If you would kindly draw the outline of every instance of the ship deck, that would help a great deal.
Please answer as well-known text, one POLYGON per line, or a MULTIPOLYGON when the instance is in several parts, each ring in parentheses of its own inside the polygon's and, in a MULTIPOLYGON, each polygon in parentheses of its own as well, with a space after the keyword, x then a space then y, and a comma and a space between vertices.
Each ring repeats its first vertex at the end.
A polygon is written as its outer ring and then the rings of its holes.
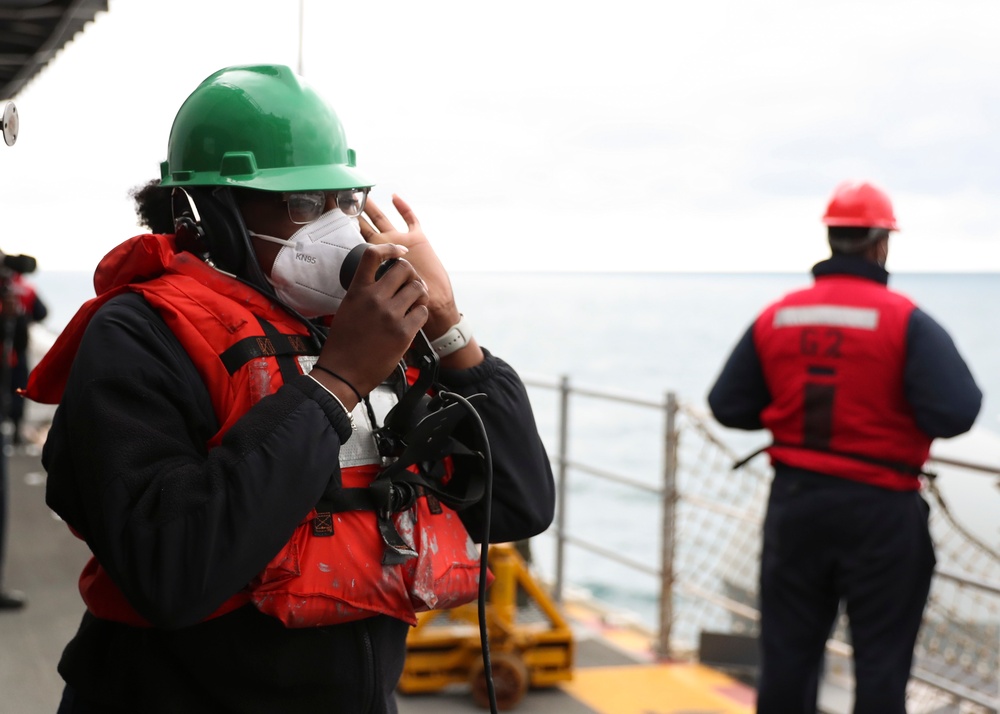
MULTIPOLYGON (((9 520, 5 581, 9 587, 26 592, 29 604, 24 610, 0 612, 0 710, 23 714, 52 714, 57 708, 63 684, 55 668, 62 650, 77 627, 83 608, 75 583, 89 552, 48 509, 44 502, 44 473, 36 450, 32 453, 17 452, 9 457, 9 520)), ((748 714, 753 711, 754 695, 753 689, 715 670, 697 663, 656 661, 648 639, 628 628, 612 626, 586 608, 569 610, 574 632, 576 666, 571 680, 549 689, 531 689, 515 710, 523 713, 556 712, 563 714, 672 714, 706 712, 717 714, 748 714)), ((433 694, 398 695, 400 714, 420 714, 481 711, 473 702, 468 687, 456 685, 433 694)))

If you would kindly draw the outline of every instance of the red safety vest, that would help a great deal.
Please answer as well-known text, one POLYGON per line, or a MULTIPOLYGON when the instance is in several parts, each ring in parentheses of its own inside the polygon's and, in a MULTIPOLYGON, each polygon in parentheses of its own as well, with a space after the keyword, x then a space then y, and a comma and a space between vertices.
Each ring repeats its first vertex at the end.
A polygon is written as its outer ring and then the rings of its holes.
POLYGON ((811 288, 791 293, 764 311, 753 327, 754 342, 772 400, 760 415, 764 426, 771 431, 774 443, 768 450, 772 460, 791 466, 851 479, 894 490, 915 490, 920 487, 916 476, 928 456, 932 439, 918 428, 904 393, 904 373, 908 320, 915 306, 910 300, 877 282, 853 276, 836 275, 819 277, 811 288))
MULTIPOLYGON (((87 323, 101 305, 125 290, 139 293, 158 312, 189 355, 209 391, 221 428, 208 442, 209 449, 217 445, 229 428, 259 400, 277 390, 284 382, 278 360, 309 354, 308 329, 261 293, 213 269, 188 252, 176 252, 172 236, 141 235, 112 251, 99 266, 94 282, 99 296, 85 304, 31 375, 26 395, 39 402, 58 403, 70 366, 87 323)), ((416 624, 416 612, 456 606, 475 599, 478 590, 479 553, 456 513, 438 500, 421 495, 410 509, 394 515, 395 528, 418 555, 398 565, 382 565, 383 544, 373 511, 352 510, 318 516, 315 509, 306 515, 287 544, 245 590, 228 599, 211 617, 221 615, 249 602, 291 627, 320 626, 383 614, 416 624), (316 518, 332 526, 332 535, 316 537, 316 518)), ((89 610, 98 617, 140 626, 148 624, 129 604, 98 561, 91 559, 80 578, 81 593, 89 610)), ((379 473, 378 464, 342 468, 343 487, 365 489, 379 473)))

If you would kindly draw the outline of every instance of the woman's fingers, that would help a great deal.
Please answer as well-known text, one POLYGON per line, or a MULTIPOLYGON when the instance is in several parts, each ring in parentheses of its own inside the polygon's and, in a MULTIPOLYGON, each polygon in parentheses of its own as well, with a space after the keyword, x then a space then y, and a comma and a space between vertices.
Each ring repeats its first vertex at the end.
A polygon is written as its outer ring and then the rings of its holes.
POLYGON ((380 233, 393 232, 395 229, 389 219, 373 201, 368 200, 365 206, 364 213, 376 230, 380 233))

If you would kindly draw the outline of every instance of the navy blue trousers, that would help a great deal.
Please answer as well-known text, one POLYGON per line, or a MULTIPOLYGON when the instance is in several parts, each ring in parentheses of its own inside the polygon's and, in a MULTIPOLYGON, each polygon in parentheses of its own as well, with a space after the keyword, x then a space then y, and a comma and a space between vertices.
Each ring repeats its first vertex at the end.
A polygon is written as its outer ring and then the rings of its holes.
POLYGON ((815 714, 826 643, 843 602, 848 619, 855 669, 855 714, 905 714, 905 694, 914 648, 936 561, 928 527, 928 506, 918 492, 894 492, 843 479, 777 466, 765 518, 760 580, 761 618, 761 670, 758 685, 758 714, 815 714))

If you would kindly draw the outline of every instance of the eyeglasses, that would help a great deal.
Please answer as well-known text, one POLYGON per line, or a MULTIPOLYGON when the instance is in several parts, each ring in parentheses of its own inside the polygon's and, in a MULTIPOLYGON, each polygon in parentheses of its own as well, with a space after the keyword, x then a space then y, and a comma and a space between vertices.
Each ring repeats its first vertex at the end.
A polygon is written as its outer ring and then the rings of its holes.
POLYGON ((370 187, 329 191, 311 191, 282 193, 282 198, 286 202, 289 218, 294 224, 305 224, 317 220, 325 211, 329 197, 334 197, 337 206, 343 213, 349 216, 357 216, 361 214, 365 206, 370 187))

